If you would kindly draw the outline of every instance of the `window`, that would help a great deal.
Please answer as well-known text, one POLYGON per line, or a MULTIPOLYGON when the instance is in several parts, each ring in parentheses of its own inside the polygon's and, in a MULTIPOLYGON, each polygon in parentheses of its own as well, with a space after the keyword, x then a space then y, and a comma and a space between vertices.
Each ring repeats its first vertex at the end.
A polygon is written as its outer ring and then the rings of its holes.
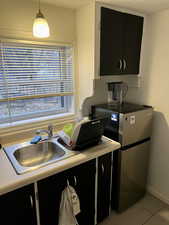
POLYGON ((52 46, 32 44, 28 44, 9 42, 0 42, 0 115, 0 123, 11 122, 44 116, 70 112, 72 111, 73 97, 73 86, 72 63, 72 48, 67 46, 52 46))

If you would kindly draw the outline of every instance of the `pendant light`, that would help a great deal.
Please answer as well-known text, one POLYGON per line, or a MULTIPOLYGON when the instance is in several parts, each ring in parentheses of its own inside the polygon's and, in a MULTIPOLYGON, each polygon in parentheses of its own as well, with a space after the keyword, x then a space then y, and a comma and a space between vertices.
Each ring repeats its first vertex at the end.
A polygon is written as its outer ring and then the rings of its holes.
POLYGON ((36 17, 33 24, 33 36, 40 38, 44 38, 49 37, 50 33, 49 35, 49 27, 47 21, 44 17, 44 16, 41 11, 40 8, 40 0, 39 1, 39 10, 37 14, 36 13, 36 17))

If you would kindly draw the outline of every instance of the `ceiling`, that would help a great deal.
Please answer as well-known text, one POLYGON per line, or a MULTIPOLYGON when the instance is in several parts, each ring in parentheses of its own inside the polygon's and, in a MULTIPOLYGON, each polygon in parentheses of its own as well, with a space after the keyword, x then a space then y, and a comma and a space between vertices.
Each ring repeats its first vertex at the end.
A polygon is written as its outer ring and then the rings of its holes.
POLYGON ((114 4, 112 5, 117 6, 129 9, 135 10, 141 12, 148 13, 152 13, 163 10, 169 8, 169 0, 97 0, 95 1, 105 2, 103 3, 114 4))
POLYGON ((93 1, 91 0, 41 0, 41 2, 50 4, 62 7, 70 8, 75 9, 83 6, 93 1))
MULTIPOLYGON (((94 1, 97 1, 110 4, 128 9, 134 10, 139 12, 150 13, 156 12, 162 10, 169 8, 169 0, 96 0, 94 1)), ((95 0, 92 0, 41 0, 41 2, 50 4, 63 7, 76 9, 77 8, 84 6, 85 5, 95 0)))

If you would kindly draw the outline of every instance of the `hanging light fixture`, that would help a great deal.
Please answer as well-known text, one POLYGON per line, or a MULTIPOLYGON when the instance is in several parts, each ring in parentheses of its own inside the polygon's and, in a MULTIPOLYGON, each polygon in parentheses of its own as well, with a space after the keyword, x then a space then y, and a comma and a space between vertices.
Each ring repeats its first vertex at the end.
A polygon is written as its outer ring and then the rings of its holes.
POLYGON ((36 13, 36 17, 33 24, 33 36, 40 38, 44 38, 49 37, 50 34, 49 29, 48 23, 46 19, 45 19, 43 14, 42 13, 40 9, 40 0, 39 1, 39 10, 37 14, 36 13))

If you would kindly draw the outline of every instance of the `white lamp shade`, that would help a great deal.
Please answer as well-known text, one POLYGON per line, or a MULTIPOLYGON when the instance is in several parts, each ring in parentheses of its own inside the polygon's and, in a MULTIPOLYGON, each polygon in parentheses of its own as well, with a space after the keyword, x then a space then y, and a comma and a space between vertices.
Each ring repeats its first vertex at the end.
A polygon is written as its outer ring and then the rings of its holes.
POLYGON ((40 38, 44 38, 49 37, 50 33, 48 24, 45 18, 40 17, 36 17, 38 18, 35 18, 33 26, 33 35, 36 37, 40 38))

